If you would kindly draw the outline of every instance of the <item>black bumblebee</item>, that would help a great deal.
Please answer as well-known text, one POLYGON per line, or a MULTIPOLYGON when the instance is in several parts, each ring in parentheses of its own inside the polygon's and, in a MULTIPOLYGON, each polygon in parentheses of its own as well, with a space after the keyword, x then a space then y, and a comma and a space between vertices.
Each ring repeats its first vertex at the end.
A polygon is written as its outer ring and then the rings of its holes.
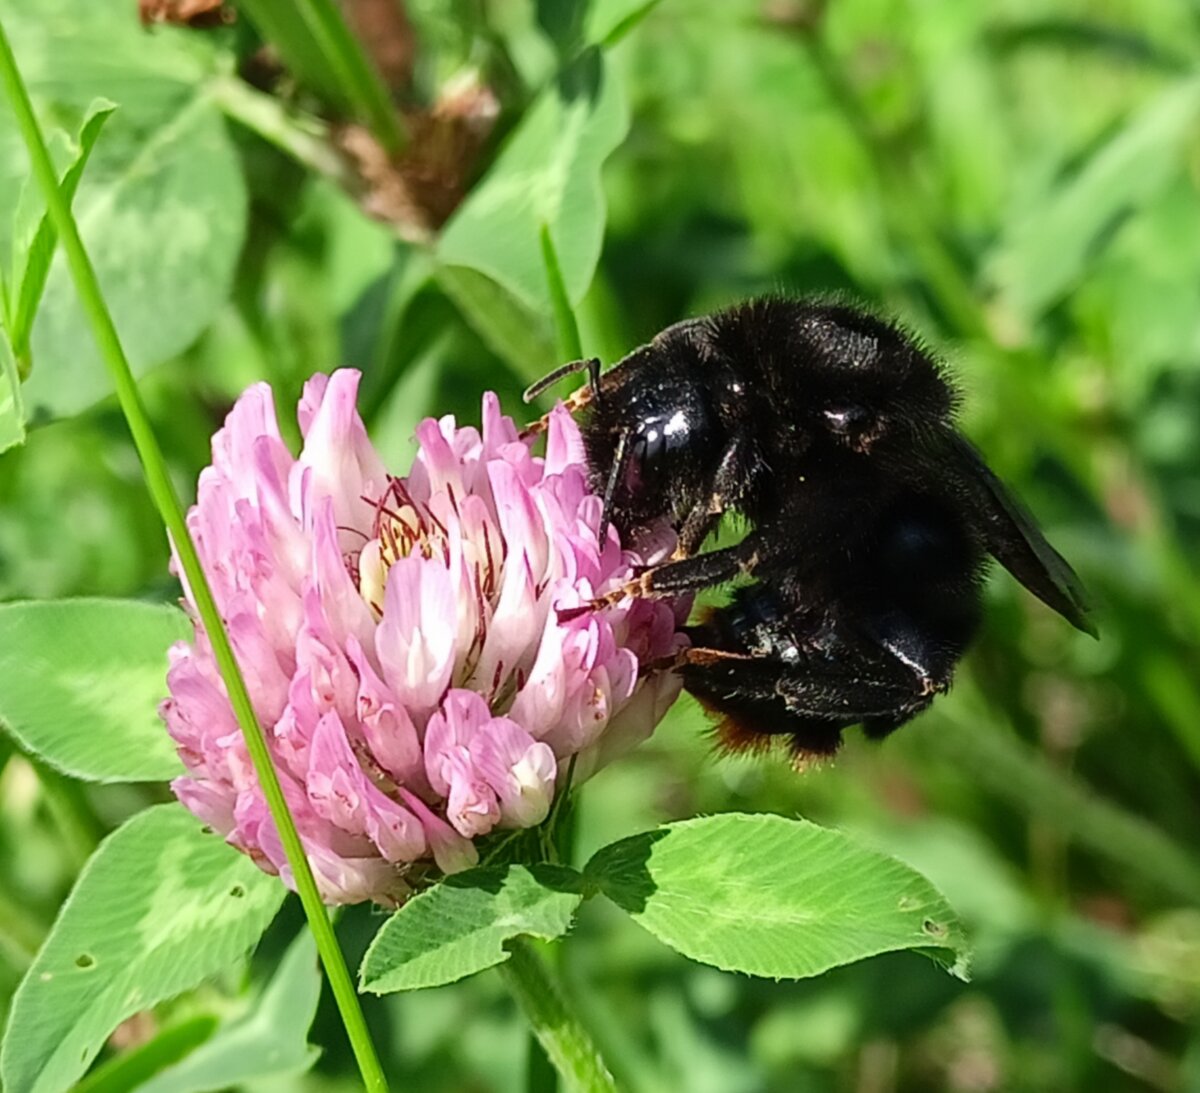
POLYGON ((688 689, 723 720, 720 739, 732 749, 762 746, 785 734, 798 756, 832 753, 844 728, 858 723, 873 738, 892 732, 948 688, 957 662, 977 630, 986 557, 992 555, 1034 594, 1079 629, 1094 634, 1081 584, 1069 566, 954 424, 957 396, 941 366, 898 326, 846 304, 769 297, 672 326, 601 375, 598 360, 565 366, 529 390, 530 399, 570 371, 588 367, 591 381, 568 401, 572 409, 588 408, 583 431, 594 487, 605 499, 605 514, 625 536, 665 515, 680 533, 677 554, 598 605, 628 595, 667 595, 713 586, 745 574, 753 579, 689 630, 693 645, 676 664, 688 689), (737 545, 696 553, 726 511, 744 516, 751 529, 737 545))

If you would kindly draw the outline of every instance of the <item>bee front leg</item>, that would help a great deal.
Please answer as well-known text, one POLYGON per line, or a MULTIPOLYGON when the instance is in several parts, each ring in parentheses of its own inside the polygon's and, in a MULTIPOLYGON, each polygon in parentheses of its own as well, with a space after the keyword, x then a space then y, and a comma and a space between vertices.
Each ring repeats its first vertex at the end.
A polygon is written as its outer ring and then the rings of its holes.
POLYGON ((613 606, 627 598, 658 598, 677 595, 728 582, 741 574, 751 574, 759 563, 757 536, 753 533, 737 545, 648 568, 634 579, 608 594, 584 605, 558 610, 558 621, 568 621, 591 611, 613 606))
POLYGON ((694 555, 725 512, 734 502, 743 486, 744 468, 744 445, 736 440, 725 451, 714 475, 712 492, 709 498, 701 500, 688 515, 678 533, 678 543, 671 561, 679 561, 694 555))
POLYGON ((691 557, 700 547, 709 534, 717 525, 724 510, 712 511, 710 504, 706 503, 696 506, 691 512, 679 529, 676 548, 671 556, 671 561, 676 562, 691 557))
POLYGON ((752 533, 740 543, 730 547, 667 562, 648 569, 624 588, 631 594, 655 596, 678 595, 726 583, 741 575, 752 574, 761 561, 757 535, 752 533))

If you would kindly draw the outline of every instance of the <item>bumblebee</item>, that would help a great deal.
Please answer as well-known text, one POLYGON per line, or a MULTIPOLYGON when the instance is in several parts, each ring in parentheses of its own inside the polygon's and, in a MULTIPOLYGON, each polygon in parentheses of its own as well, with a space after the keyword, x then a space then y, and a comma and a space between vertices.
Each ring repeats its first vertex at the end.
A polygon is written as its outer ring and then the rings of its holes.
POLYGON ((582 429, 593 488, 604 497, 604 516, 625 536, 666 517, 679 533, 677 553, 598 605, 628 595, 671 596, 747 577, 730 600, 689 628, 692 644, 676 665, 688 690, 721 719, 721 738, 730 749, 753 748, 785 735, 799 755, 832 753, 844 728, 860 723, 869 736, 882 737, 927 707, 951 682, 955 667, 979 627, 982 584, 989 555, 1073 626, 1094 635, 1085 593, 1075 573, 955 424, 958 396, 944 367, 900 326, 845 303, 766 297, 673 325, 603 373, 597 360, 564 366, 526 392, 529 400, 570 372, 587 367, 590 381, 567 404, 585 413, 582 429), (701 545, 725 513, 739 513, 750 529, 736 545, 700 552, 701 545))

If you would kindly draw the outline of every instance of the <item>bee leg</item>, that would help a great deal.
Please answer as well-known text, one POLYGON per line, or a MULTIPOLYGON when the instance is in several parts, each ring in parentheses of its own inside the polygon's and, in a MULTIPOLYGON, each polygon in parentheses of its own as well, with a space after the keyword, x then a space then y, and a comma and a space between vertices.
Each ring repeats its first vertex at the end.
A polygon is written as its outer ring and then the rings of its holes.
MULTIPOLYGON (((573 415, 587 406, 595 397, 595 390, 591 385, 580 387, 563 401, 563 406, 573 415)), ((518 434, 519 439, 526 440, 533 438, 547 431, 551 417, 549 413, 525 425, 518 434)))
POLYGON ((618 438, 604 494, 601 517, 597 532, 598 541, 602 544, 606 542, 617 485, 625 474, 632 449, 629 444, 629 431, 622 431, 618 438))
POLYGON ((736 545, 665 563, 647 570, 626 587, 634 594, 658 596, 680 594, 726 583, 740 575, 753 573, 761 560, 754 535, 736 545))
POLYGON ((615 603, 628 596, 657 597, 682 594, 725 583, 742 574, 751 574, 759 563, 760 558, 756 543, 756 536, 752 534, 740 543, 733 546, 673 561, 647 569, 632 581, 604 598, 604 603, 615 603))
POLYGON ((759 557, 752 535, 735 546, 665 563, 645 570, 635 578, 614 591, 580 606, 560 609, 556 615, 561 623, 594 611, 613 606, 628 598, 656 598, 684 593, 727 582, 742 573, 751 573, 758 564, 759 557))
POLYGON ((715 528, 721 517, 739 493, 739 485, 744 473, 743 446, 735 440, 725 451, 714 475, 712 492, 708 500, 700 503, 690 512, 679 531, 677 547, 670 560, 677 561, 690 557, 698 550, 710 532, 715 528))
POLYGON ((672 562, 680 561, 695 554, 709 534, 717 526, 723 509, 713 513, 710 505, 701 504, 695 507, 685 520, 679 531, 675 550, 670 557, 672 562))

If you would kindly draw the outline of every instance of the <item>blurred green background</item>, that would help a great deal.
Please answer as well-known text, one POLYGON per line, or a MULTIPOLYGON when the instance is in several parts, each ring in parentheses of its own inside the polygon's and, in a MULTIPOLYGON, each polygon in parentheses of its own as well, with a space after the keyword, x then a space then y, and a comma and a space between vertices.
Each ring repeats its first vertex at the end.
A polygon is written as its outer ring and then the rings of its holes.
MULTIPOLYGON (((835 764, 797 774, 783 760, 729 761, 712 756, 704 716, 684 697, 650 744, 592 781, 581 796, 578 855, 659 821, 735 809, 797 814, 856 833, 926 872, 969 924, 976 949, 973 982, 962 985, 912 953, 875 960, 804 983, 756 982, 693 965, 591 903, 565 949, 565 971, 613 1064, 636 1091, 1200 1090, 1200 6, 1193 0, 608 0, 384 0, 343 4, 405 110, 413 140, 402 170, 377 169, 353 131, 328 122, 352 113, 295 45, 245 16, 213 30, 140 26, 133 1, 0 0, 0 12, 44 117, 72 133, 95 95, 117 101, 75 203, 183 493, 190 497, 212 432, 241 387, 266 377, 286 407, 310 373, 347 363, 365 371, 363 415, 393 468, 407 466, 413 423, 431 412, 474 420, 485 387, 521 418, 520 389, 559 358, 548 294, 521 256, 539 252, 519 207, 555 171, 568 178, 553 230, 587 351, 612 362, 671 322, 764 291, 847 293, 896 313, 953 366, 965 394, 964 428, 1027 503, 1095 595, 1100 642, 1076 633, 1001 573, 987 585, 988 620, 949 697, 880 746, 852 737, 835 764), (560 68, 588 77, 601 62, 588 43, 602 44, 604 82, 557 114, 543 92, 560 68)), ((96 595, 172 599, 165 541, 62 269, 53 269, 33 337, 26 443, 0 456, 0 599, 96 595)), ((0 1009, 95 840, 164 787, 85 787, 35 767, 0 742, 0 1009)), ((524 1026, 493 972, 447 989, 366 1002, 396 1087, 440 1091, 525 1089, 524 1026)), ((309 1077, 280 1079, 274 1089, 355 1087, 332 1007, 322 1003, 312 1037, 326 1052, 309 1077)), ((0 196, 19 213, 26 169, 9 118, 0 123, 0 196)), ((291 904, 249 971, 261 975, 301 921, 291 904)), ((356 908, 340 924, 353 962, 378 921, 356 908)), ((168 1006, 159 1019, 218 1008, 229 983, 168 1006)))

